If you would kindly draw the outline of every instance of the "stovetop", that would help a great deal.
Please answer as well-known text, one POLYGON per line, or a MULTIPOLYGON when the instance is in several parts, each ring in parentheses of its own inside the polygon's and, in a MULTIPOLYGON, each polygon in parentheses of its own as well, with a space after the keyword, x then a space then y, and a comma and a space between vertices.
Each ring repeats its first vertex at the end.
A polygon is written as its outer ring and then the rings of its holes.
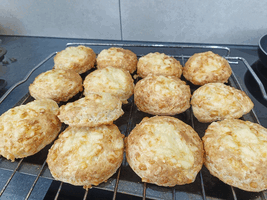
MULTIPOLYGON (((27 37, 4 36, 0 36, 0 40, 2 40, 0 47, 4 47, 7 51, 0 67, 0 78, 5 79, 7 84, 3 90, 0 90, 0 98, 9 89, 20 80, 24 79, 28 72, 54 52, 62 51, 66 46, 66 44, 71 42, 76 43, 104 43, 143 44, 172 45, 175 43, 144 42, 95 40, 77 39, 55 38, 27 37)), ((244 91, 248 94, 254 103, 254 109, 261 124, 267 128, 267 101, 258 97, 262 96, 261 95, 257 85, 244 65, 233 62, 229 62, 236 76, 236 77, 244 91), (250 81, 246 81, 248 77, 250 81)), ((28 79, 28 80, 14 89, 0 105, 0 114, 17 104, 18 101, 23 98, 28 91, 29 84, 33 82, 34 78, 41 73, 50 69, 53 67, 53 60, 51 59, 40 68, 36 69, 28 79)), ((257 46, 217 45, 230 48, 230 57, 242 57, 256 70, 258 63, 257 46)), ((14 197, 17 199, 24 199, 22 194, 27 187, 32 181, 32 177, 24 174, 16 174, 5 192, 7 196, 14 197)), ((45 179, 38 182, 38 186, 33 192, 31 196, 33 197, 37 196, 39 200, 44 198, 52 182, 53 181, 45 179)), ((6 178, 9 177, 6 171, 0 170, 0 189, 4 186, 6 178)), ((97 52, 102 48, 96 46, 94 50, 97 52)), ((175 49, 168 49, 169 53, 172 54, 175 49)), ((199 45, 210 45, 208 44, 196 44, 199 45)))

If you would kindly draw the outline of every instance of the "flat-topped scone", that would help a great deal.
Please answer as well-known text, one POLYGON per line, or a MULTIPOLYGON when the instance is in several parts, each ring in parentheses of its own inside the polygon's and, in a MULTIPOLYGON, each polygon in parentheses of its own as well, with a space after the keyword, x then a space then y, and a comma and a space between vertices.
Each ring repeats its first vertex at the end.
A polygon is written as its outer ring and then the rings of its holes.
POLYGON ((100 69, 110 66, 124 69, 132 73, 136 70, 137 61, 137 57, 136 54, 131 51, 130 50, 116 47, 110 47, 112 48, 102 50, 98 55, 97 58, 97 68, 100 69))
POLYGON ((239 118, 246 114, 250 112, 254 105, 250 98, 242 91, 230 86, 228 86, 222 83, 209 83, 202 86, 195 90, 192 96, 191 101, 192 109, 195 117, 201 122, 209 122, 226 119, 227 118, 239 118))
POLYGON ((112 124, 113 125, 104 125, 96 127, 69 127, 63 132, 59 136, 49 151, 47 159, 48 166, 52 175, 55 179, 75 185, 83 186, 86 189, 104 182, 114 174, 121 165, 123 159, 124 145, 123 139, 124 135, 122 135, 116 125, 112 124))
POLYGON ((12 161, 13 161, 17 158, 22 158, 27 157, 33 155, 38 152, 53 141, 57 136, 61 128, 61 123, 57 117, 57 114, 59 109, 57 103, 52 100, 47 99, 43 100, 36 100, 25 105, 21 105, 13 108, 4 113, 0 117, 0 155, 12 161))
POLYGON ((155 75, 174 76, 180 78, 182 74, 182 66, 179 61, 174 58, 163 53, 156 52, 154 53, 150 53, 146 55, 139 58, 137 65, 137 73, 140 77, 144 78, 145 77, 149 74, 155 75))
POLYGON ((93 68, 96 60, 96 55, 94 51, 90 48, 85 46, 79 45, 81 46, 71 46, 57 53, 55 57, 54 58, 54 68, 56 69, 73 70, 80 74, 81 74, 93 68))
POLYGON ((165 186, 172 187, 176 185, 182 185, 192 183, 201 169, 204 161, 203 158, 204 151, 202 142, 200 138, 193 128, 176 118, 168 116, 155 116, 150 118, 144 118, 131 132, 129 136, 125 139, 126 149, 126 157, 129 164, 133 170, 142 180, 144 182, 152 183, 161 186, 165 186))
POLYGON ((83 85, 81 76, 76 72, 72 70, 53 69, 48 71, 47 71, 37 76, 33 82, 29 87, 29 91, 32 97, 36 99, 51 99, 57 102, 63 102, 67 101, 77 94, 83 90, 83 85))
POLYGON ((226 83, 231 75, 232 74, 232 70, 227 60, 219 55, 214 53, 210 51, 206 52, 200 53, 195 54, 189 58, 185 65, 183 69, 183 76, 189 81, 195 85, 203 85, 207 83, 211 83, 215 82, 226 83))
POLYGON ((71 126, 90 126, 88 127, 98 126, 104 124, 111 124, 117 119, 124 113, 122 109, 122 102, 117 98, 108 93, 88 93, 87 96, 80 99, 76 101, 65 104, 67 105, 62 105, 59 110, 60 110, 58 117, 62 122, 71 126))
POLYGON ((134 89, 134 82, 132 77, 130 73, 124 69, 117 68, 113 67, 104 67, 106 68, 96 70, 87 75, 85 79, 83 84, 84 86, 84 94, 86 97, 88 93, 95 92, 104 92, 109 93, 115 96, 121 100, 123 104, 127 104, 128 102, 127 100, 133 95, 134 89))
POLYGON ((267 129, 258 124, 247 121, 243 121, 238 119, 224 119, 226 120, 211 123, 207 129, 203 138, 205 154, 205 165, 212 175, 218 178, 225 183, 246 191, 257 192, 262 191, 267 189, 267 129))
POLYGON ((137 82, 134 91, 134 101, 138 109, 144 112, 155 115, 173 115, 181 113, 187 110, 190 106, 190 96, 191 98, 190 88, 185 82, 176 77, 172 76, 163 76, 161 75, 157 76, 149 75, 137 82))

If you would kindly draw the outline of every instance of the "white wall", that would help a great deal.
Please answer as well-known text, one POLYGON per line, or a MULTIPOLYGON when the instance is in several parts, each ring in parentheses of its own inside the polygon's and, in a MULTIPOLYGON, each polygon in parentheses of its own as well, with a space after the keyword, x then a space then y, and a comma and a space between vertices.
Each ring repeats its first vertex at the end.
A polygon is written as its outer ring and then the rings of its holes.
POLYGON ((222 1, 210 0, 139 0, 135 1, 131 0, 0 0, 0 35, 14 35, 37 36, 59 37, 76 38, 101 39, 127 40, 148 41, 179 42, 202 43, 233 44, 248 44, 257 45, 259 39, 262 35, 267 34, 267 0, 226 0, 222 1))

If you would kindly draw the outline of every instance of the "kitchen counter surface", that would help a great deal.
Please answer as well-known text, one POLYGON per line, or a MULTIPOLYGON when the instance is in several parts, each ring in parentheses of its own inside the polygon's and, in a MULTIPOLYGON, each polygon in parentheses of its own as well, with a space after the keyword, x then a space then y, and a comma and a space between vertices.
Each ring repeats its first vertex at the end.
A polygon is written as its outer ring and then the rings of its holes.
MULTIPOLYGON (((5 65, 0 63, 0 78, 4 78, 7 82, 7 85, 4 90, 0 91, 0 97, 11 87, 26 76, 28 72, 51 54, 62 50, 66 48, 66 44, 72 42, 103 43, 128 43, 143 44, 145 42, 122 41, 110 41, 78 39, 52 38, 12 36, 0 36, 1 44, 0 42, 0 47, 4 47, 7 51, 4 60, 5 65)), ((53 59, 48 59, 50 60, 35 71, 33 73, 27 81, 19 86, 14 90, 11 93, 0 105, 0 115, 4 112, 15 105, 24 95, 28 93, 28 85, 33 82, 34 78, 39 74, 52 68, 53 66, 53 59)), ((28 193, 28 190, 35 178, 31 176, 17 173, 12 180, 2 197, 8 199, 24 199, 26 194, 28 193)), ((244 57, 248 62, 251 65, 258 60, 257 51, 257 46, 252 46, 222 45, 230 48, 231 50, 230 57, 244 57)), ((52 181, 47 179, 38 181, 37 186, 34 190, 30 198, 31 199, 43 199, 52 181)), ((233 63, 232 68, 241 84, 242 86, 244 84, 243 79, 247 70, 244 67, 243 69, 235 68, 233 63)), ((0 188, 1 190, 9 177, 10 172, 5 170, 0 169, 0 188)), ((262 122, 267 122, 265 113, 259 112, 258 116, 262 122)), ((150 42, 145 44, 174 44, 172 43, 157 43, 150 42)), ((257 100, 251 97, 256 104, 258 104, 257 100)), ((95 52, 99 53, 98 49, 96 46, 95 52)), ((261 108, 259 104, 259 109, 261 108)))

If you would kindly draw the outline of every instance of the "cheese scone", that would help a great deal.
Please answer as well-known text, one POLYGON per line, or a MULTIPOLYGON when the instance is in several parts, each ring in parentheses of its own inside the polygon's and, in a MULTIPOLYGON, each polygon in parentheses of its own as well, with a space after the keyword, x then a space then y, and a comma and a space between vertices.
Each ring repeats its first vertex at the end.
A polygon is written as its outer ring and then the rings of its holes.
POLYGON ((104 92, 109 93, 115 96, 121 100, 123 104, 127 104, 128 103, 127 99, 131 97, 134 91, 134 82, 132 77, 130 73, 127 71, 123 69, 112 67, 107 67, 105 68, 96 70, 87 75, 85 79, 83 84, 84 86, 84 94, 86 97, 89 93, 94 92, 104 92))
POLYGON ((97 64, 97 68, 100 69, 110 66, 124 69, 132 73, 136 70, 137 61, 137 57, 136 54, 131 51, 130 50, 116 47, 110 47, 112 48, 102 50, 98 55, 96 60, 97 64))
POLYGON ((230 86, 228 86, 222 83, 209 83, 202 86, 195 90, 192 96, 191 101, 192 109, 195 117, 201 122, 209 122, 226 119, 227 118, 239 118, 246 114, 250 112, 254 105, 250 98, 242 91, 230 86))
POLYGON ((225 183, 246 191, 257 192, 267 189, 267 129, 258 124, 247 121, 243 121, 239 119, 224 119, 226 120, 211 123, 208 127, 203 138, 205 154, 205 165, 212 175, 218 178, 225 183))
POLYGON ((192 183, 201 169, 203 164, 203 157, 204 152, 202 142, 200 138, 193 128, 176 118, 168 116, 155 116, 150 118, 146 117, 132 130, 129 136, 125 139, 126 151, 126 157, 129 164, 133 170, 142 180, 144 182, 152 183, 161 186, 167 186, 171 187, 177 185, 182 185, 192 183))
POLYGON ((137 73, 140 77, 144 78, 145 77, 149 74, 155 75, 174 76, 180 78, 182 74, 182 66, 179 61, 178 61, 174 58, 163 53, 156 52, 154 53, 150 53, 142 57, 138 60, 137 67, 137 73))
POLYGON ((13 161, 17 158, 22 158, 33 155, 38 152, 54 140, 57 136, 61 128, 61 123, 57 117, 57 115, 59 108, 56 102, 52 100, 46 99, 44 100, 36 100, 25 105, 21 105, 13 108, 4 113, 0 117, 0 155, 12 161, 13 161))
POLYGON ((80 74, 81 74, 93 68, 96 60, 96 55, 94 51, 91 48, 80 45, 81 46, 74 46, 68 47, 62 51, 58 52, 54 58, 54 68, 56 69, 73 70, 80 74))
POLYGON ((36 99, 51 99, 57 102, 67 101, 74 96, 83 90, 82 78, 81 77, 78 73, 72 70, 52 69, 37 76, 33 82, 29 87, 29 91, 32 97, 36 99))
POLYGON ((232 74, 232 70, 227 60, 219 55, 214 53, 210 51, 206 52, 200 53, 197 53, 190 57, 186 63, 183 69, 183 76, 189 81, 195 85, 203 85, 207 83, 218 82, 222 83, 226 83, 231 75, 232 74))
POLYGON ((181 113, 188 109, 190 106, 190 99, 191 95, 190 88, 185 82, 176 77, 172 76, 165 76, 161 75, 157 76, 153 75, 149 75, 137 82, 134 91, 134 101, 138 109, 144 112, 155 115, 173 115, 181 113))
POLYGON ((98 126, 104 124, 111 124, 117 119, 124 113, 122 109, 122 102, 117 98, 108 93, 88 93, 87 96, 73 102, 71 102, 61 106, 58 117, 62 122, 71 126, 90 126, 88 127, 98 126))
POLYGON ((86 189, 92 187, 92 185, 97 185, 105 181, 115 173, 121 164, 123 159, 124 145, 123 139, 124 135, 122 135, 116 125, 113 124, 108 126, 104 125, 96 127, 68 127, 65 131, 60 134, 58 138, 50 149, 47 158, 48 166, 52 175, 55 179, 75 185, 82 186, 86 189))

